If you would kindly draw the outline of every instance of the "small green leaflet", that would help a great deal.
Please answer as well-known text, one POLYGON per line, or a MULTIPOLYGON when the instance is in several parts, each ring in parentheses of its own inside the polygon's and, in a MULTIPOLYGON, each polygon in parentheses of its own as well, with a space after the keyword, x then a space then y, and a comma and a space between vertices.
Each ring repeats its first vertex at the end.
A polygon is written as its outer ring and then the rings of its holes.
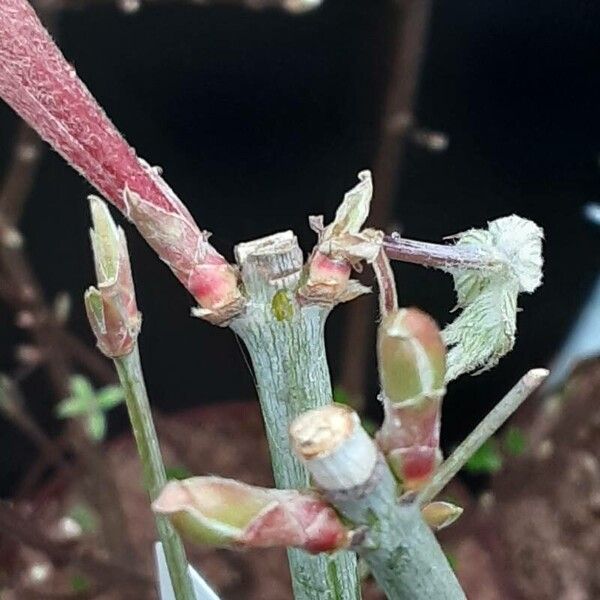
POLYGON ((106 433, 107 426, 105 413, 122 403, 124 399, 124 393, 122 387, 113 385, 105 387, 99 390, 95 390, 89 380, 81 375, 74 375, 69 381, 70 396, 58 403, 55 410, 56 416, 61 419, 76 418, 81 418, 86 431, 93 441, 102 441, 106 433))

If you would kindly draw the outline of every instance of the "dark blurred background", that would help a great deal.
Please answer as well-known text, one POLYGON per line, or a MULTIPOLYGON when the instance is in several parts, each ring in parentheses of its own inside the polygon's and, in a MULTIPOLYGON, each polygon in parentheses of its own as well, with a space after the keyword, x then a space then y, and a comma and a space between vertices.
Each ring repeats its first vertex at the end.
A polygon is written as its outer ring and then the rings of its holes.
MULTIPOLYGON (((214 232, 213 243, 230 257, 234 243, 293 227, 307 252, 315 241, 306 221, 309 213, 330 216, 360 170, 373 167, 391 56, 393 3, 381 0, 326 0, 320 9, 298 17, 279 11, 179 4, 146 5, 130 16, 111 5, 68 11, 59 16, 60 47, 115 123, 144 159, 163 167, 166 178, 191 209, 201 226, 214 232)), ((410 144, 395 201, 393 222, 409 237, 433 241, 511 212, 534 220, 546 230, 545 285, 531 297, 523 297, 516 348, 496 369, 475 378, 465 377, 451 386, 445 406, 443 439, 447 448, 460 439, 527 368, 547 364, 568 332, 598 273, 600 236, 582 216, 583 205, 596 200, 600 149, 598 60, 600 7, 593 0, 526 2, 515 0, 434 2, 416 113, 422 126, 446 133, 450 142, 447 151, 435 154, 410 144)), ((145 316, 141 347, 152 402, 164 412, 255 397, 251 375, 234 334, 189 317, 191 299, 131 227, 127 227, 140 308, 145 316)), ((92 343, 80 298, 93 277, 85 196, 93 190, 55 154, 47 150, 21 225, 33 263, 49 299, 65 290, 72 298, 71 328, 92 343)), ((454 301, 450 276, 417 267, 398 265, 401 303, 420 305, 445 324, 454 301)), ((0 422, 0 492, 9 491, 36 451, 13 427, 0 422)), ((34 414, 53 431, 52 402, 44 374, 38 370, 24 385, 34 414)), ((8 308, 0 311, 0 371, 15 369, 14 345, 24 338, 8 308)), ((346 307, 333 312, 327 333, 334 380, 340 372, 346 307)), ((5 170, 18 120, 3 103, 0 107, 0 169, 5 170)), ((371 395, 368 413, 378 417, 373 350, 368 351, 371 395)), ((125 429, 124 410, 111 415, 112 434, 125 429)))

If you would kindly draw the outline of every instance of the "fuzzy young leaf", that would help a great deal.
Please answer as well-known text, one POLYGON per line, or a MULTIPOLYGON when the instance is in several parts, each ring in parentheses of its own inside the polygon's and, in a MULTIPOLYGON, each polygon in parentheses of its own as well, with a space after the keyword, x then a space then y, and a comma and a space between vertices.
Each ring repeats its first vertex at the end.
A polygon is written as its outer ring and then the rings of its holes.
POLYGON ((516 330, 517 299, 520 292, 532 293, 542 282, 542 248, 543 230, 531 221, 513 215, 490 222, 487 230, 473 229, 458 235, 457 245, 473 247, 490 255, 498 266, 490 271, 471 271, 447 269, 453 275, 457 299, 457 307, 463 311, 443 332, 443 339, 449 347, 446 381, 450 381, 462 374, 477 369, 483 371, 493 367, 514 345, 516 330))

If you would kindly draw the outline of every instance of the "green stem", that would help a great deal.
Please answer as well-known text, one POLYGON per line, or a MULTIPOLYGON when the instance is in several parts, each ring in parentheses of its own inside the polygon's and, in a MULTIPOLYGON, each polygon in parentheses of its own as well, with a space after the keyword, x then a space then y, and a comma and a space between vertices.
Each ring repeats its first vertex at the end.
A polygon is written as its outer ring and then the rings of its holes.
POLYGON ((414 501, 406 504, 399 504, 396 496, 397 484, 390 470, 382 462, 378 482, 371 492, 359 498, 331 498, 342 514, 353 522, 365 524, 369 529, 370 546, 358 551, 369 566, 374 577, 385 593, 389 600, 465 600, 464 594, 436 538, 422 518, 418 504, 414 501))
POLYGON ((430 502, 444 488, 466 463, 469 459, 506 421, 514 412, 542 383, 549 373, 546 369, 532 369, 521 378, 499 403, 495 406, 440 467, 428 485, 421 492, 418 499, 420 506, 430 502))
MULTIPOLYGON (((301 306, 296 300, 294 292, 298 284, 302 265, 302 254, 293 235, 288 233, 241 245, 236 249, 249 302, 246 313, 231 324, 232 329, 243 339, 252 360, 272 461, 275 482, 278 488, 307 489, 310 485, 309 473, 292 452, 288 429, 294 418, 309 409, 330 404, 333 397, 324 341, 324 325, 329 309, 316 306, 301 306)), ((349 552, 311 556, 301 550, 288 550, 295 600, 357 600, 360 596, 355 555, 349 552)))
POLYGON ((356 527, 353 542, 360 556, 364 558, 377 582, 390 600, 465 600, 464 594, 437 540, 422 518, 420 509, 414 497, 406 503, 397 501, 398 484, 384 458, 369 435, 362 428, 358 415, 346 406, 335 405, 308 412, 294 422, 291 429, 294 450, 304 461, 313 477, 314 483, 337 510, 356 527))
MULTIPOLYGON (((144 485, 152 501, 156 498, 166 483, 166 475, 158 440, 152 417, 143 375, 137 342, 131 353, 114 359, 120 382, 125 392, 126 402, 131 424, 143 470, 144 485)), ((156 516, 156 524, 159 538, 163 547, 176 600, 196 600, 188 570, 188 564, 183 545, 178 535, 165 517, 156 516)))

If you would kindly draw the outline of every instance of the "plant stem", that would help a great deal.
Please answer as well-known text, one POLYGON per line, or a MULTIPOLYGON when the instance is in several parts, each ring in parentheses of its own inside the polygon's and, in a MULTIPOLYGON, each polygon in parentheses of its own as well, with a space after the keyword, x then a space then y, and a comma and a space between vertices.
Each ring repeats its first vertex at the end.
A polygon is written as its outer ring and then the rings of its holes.
POLYGON ((372 265, 377 281, 379 289, 379 303, 380 315, 382 317, 398 309, 398 299, 396 285, 393 271, 391 267, 389 259, 384 251, 380 250, 375 260, 372 265))
MULTIPOLYGON (((166 483, 166 475, 158 440, 152 417, 143 375, 137 342, 131 354, 114 358, 120 382, 125 392, 126 402, 130 420, 143 470, 144 484, 152 502, 156 498, 166 483)), ((156 522, 159 538, 162 543, 171 578, 174 593, 177 600, 194 600, 195 597, 188 571, 188 564, 183 545, 178 535, 165 517, 157 516, 156 522)))
MULTIPOLYGON (((256 241, 238 245, 236 251, 248 300, 246 313, 232 322, 231 327, 244 341, 252 361, 271 454, 276 487, 302 489, 310 486, 308 472, 295 456, 290 446, 288 427, 293 419, 308 409, 331 404, 332 392, 324 342, 324 325, 329 309, 321 306, 302 306, 296 300, 294 292, 299 282, 302 266, 302 253, 293 234, 286 232, 256 241)), ((290 549, 288 554, 296 600, 352 600, 360 598, 355 556, 348 552, 339 552, 333 555, 311 556, 299 550, 290 549)))
POLYGON ((474 453, 500 428, 513 413, 541 384, 549 374, 548 370, 539 368, 530 370, 516 384, 455 450, 451 455, 441 466, 428 485, 419 496, 419 504, 423 505, 431 501, 449 482, 460 470, 474 453))
POLYGON ((398 234, 385 236, 383 244, 383 248, 390 259, 431 267, 439 268, 444 270, 451 269, 494 270, 503 265, 492 256, 480 250, 470 247, 448 244, 439 244, 402 238, 398 234))
POLYGON ((376 520, 376 526, 380 535, 378 547, 361 553, 379 584, 385 592, 389 600, 465 600, 464 594, 440 546, 430 528, 424 521, 417 503, 398 504, 396 497, 396 481, 387 467, 384 475, 367 499, 344 505, 343 514, 351 517, 376 520))
POLYGON ((307 412, 295 421, 290 430, 296 453, 303 458, 317 485, 325 496, 341 514, 358 527, 355 542, 359 554, 368 564, 377 582, 390 600, 465 600, 464 594, 442 550, 430 529, 421 516, 419 506, 414 497, 406 503, 399 503, 397 498, 398 484, 386 462, 370 437, 363 429, 357 414, 347 407, 338 404, 307 412))

